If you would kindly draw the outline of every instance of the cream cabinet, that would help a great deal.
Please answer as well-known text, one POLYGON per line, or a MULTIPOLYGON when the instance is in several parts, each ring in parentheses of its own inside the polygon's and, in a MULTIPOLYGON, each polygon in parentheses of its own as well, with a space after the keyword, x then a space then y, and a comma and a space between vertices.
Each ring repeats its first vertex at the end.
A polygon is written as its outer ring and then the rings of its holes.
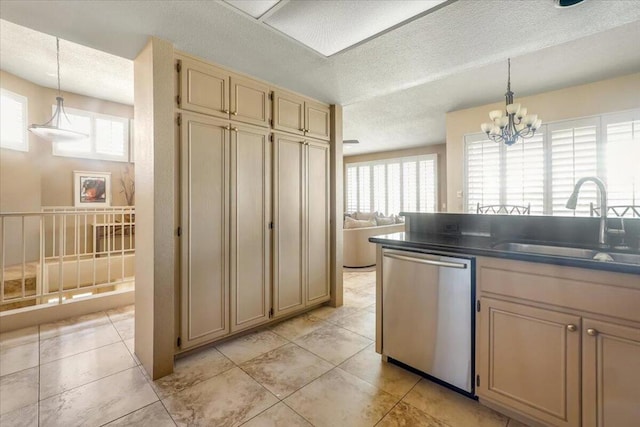
POLYGON ((209 64, 185 57, 180 57, 177 62, 177 67, 179 74, 179 93, 177 97, 178 106, 182 109, 268 128, 270 119, 269 86, 260 82, 234 74, 209 64))
POLYGON ((636 425, 640 417, 640 304, 640 279, 636 275, 492 258, 477 258, 477 280, 479 295, 476 342, 477 392, 481 402, 519 414, 533 422, 551 426, 570 426, 599 427, 636 425))
POLYGON ((480 380, 477 384, 477 394, 532 415, 550 425, 565 426, 580 426, 580 318, 576 316, 482 297, 479 335, 481 362, 478 371, 480 380))
POLYGON ((583 357, 582 361, 583 375, 582 385, 583 391, 583 427, 633 426, 640 424, 640 329, 618 325, 608 322, 594 320, 586 318, 583 322, 582 338, 583 346, 583 357))
POLYGON ((330 136, 330 111, 329 106, 283 91, 275 90, 273 93, 273 127, 274 129, 299 135, 325 140, 329 140, 330 136))
POLYGON ((195 114, 183 113, 180 117, 181 230, 183 230, 181 240, 181 348, 186 349, 268 321, 271 302, 271 251, 271 144, 268 130, 250 126, 231 126, 230 122, 195 114))
POLYGON ((327 143, 311 141, 290 135, 275 133, 274 138, 274 258, 273 308, 275 316, 283 316, 308 306, 329 300, 329 213, 328 209, 329 173, 329 147, 327 143))
POLYGON ((181 241, 181 340, 184 349, 228 335, 230 329, 228 306, 230 301, 229 288, 229 178, 230 131, 226 122, 207 117, 182 113, 180 131, 181 222, 181 241))

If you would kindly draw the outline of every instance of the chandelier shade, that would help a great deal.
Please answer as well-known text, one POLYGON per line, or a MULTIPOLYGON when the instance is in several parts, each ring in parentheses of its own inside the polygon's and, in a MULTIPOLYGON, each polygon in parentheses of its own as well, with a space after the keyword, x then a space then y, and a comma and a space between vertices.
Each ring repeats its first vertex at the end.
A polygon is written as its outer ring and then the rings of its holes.
POLYGON ((58 95, 56 98, 56 108, 51 119, 42 124, 33 124, 28 127, 29 131, 46 140, 60 142, 81 140, 89 138, 89 135, 71 129, 71 124, 64 110, 64 100, 61 93, 60 82, 59 38, 56 38, 57 68, 57 81, 58 95), (64 117, 65 122, 62 121, 64 117))
POLYGON ((521 139, 531 138, 540 127, 543 122, 534 114, 528 114, 528 110, 519 103, 514 103, 513 98, 514 94, 511 90, 510 83, 510 57, 508 60, 508 76, 507 91, 505 94, 505 99, 506 105, 504 110, 493 110, 489 112, 489 117, 491 122, 481 123, 481 130, 493 141, 511 146, 521 139))

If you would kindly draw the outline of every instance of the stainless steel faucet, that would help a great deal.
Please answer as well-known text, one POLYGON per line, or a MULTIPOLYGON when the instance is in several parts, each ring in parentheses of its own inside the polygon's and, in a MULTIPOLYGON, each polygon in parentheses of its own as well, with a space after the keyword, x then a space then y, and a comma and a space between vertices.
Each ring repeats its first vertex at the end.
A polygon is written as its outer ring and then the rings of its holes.
POLYGON ((608 208, 607 203, 607 191, 604 183, 599 177, 583 177, 576 182, 574 189, 566 204, 566 208, 575 210, 576 208, 579 190, 584 182, 589 181, 594 182, 597 186, 599 190, 600 200, 600 221, 598 242, 601 247, 608 247, 607 240, 607 212, 608 208))

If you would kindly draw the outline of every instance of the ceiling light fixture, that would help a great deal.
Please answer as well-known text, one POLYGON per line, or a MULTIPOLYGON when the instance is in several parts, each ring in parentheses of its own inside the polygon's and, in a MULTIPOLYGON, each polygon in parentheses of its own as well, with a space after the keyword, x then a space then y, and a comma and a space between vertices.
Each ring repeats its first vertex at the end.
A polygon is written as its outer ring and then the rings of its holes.
POLYGON ((58 96, 56 97, 57 105, 54 113, 50 120, 43 124, 33 124, 28 127, 28 130, 40 137, 50 141, 71 141, 85 139, 89 137, 89 135, 70 129, 70 122, 64 110, 63 104, 64 100, 61 93, 60 84, 60 59, 59 38, 56 37, 57 61, 57 80, 58 96), (66 128, 62 126, 62 121, 63 115, 66 120, 67 124, 66 128))
POLYGON ((480 124, 482 131, 492 140, 496 142, 502 142, 509 146, 513 145, 520 139, 532 138, 542 122, 536 115, 527 114, 527 109, 523 107, 519 103, 513 104, 513 93, 510 87, 510 57, 508 60, 508 77, 507 92, 505 93, 506 105, 506 110, 493 110, 488 114, 492 122, 480 124))

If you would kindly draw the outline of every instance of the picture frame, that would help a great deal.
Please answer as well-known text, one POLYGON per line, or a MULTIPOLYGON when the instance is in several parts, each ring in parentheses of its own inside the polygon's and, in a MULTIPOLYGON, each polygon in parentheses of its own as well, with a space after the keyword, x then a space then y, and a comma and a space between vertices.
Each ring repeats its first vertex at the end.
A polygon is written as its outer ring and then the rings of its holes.
POLYGON ((87 207, 98 208, 111 206, 111 172, 81 171, 74 171, 73 174, 74 207, 87 207))

